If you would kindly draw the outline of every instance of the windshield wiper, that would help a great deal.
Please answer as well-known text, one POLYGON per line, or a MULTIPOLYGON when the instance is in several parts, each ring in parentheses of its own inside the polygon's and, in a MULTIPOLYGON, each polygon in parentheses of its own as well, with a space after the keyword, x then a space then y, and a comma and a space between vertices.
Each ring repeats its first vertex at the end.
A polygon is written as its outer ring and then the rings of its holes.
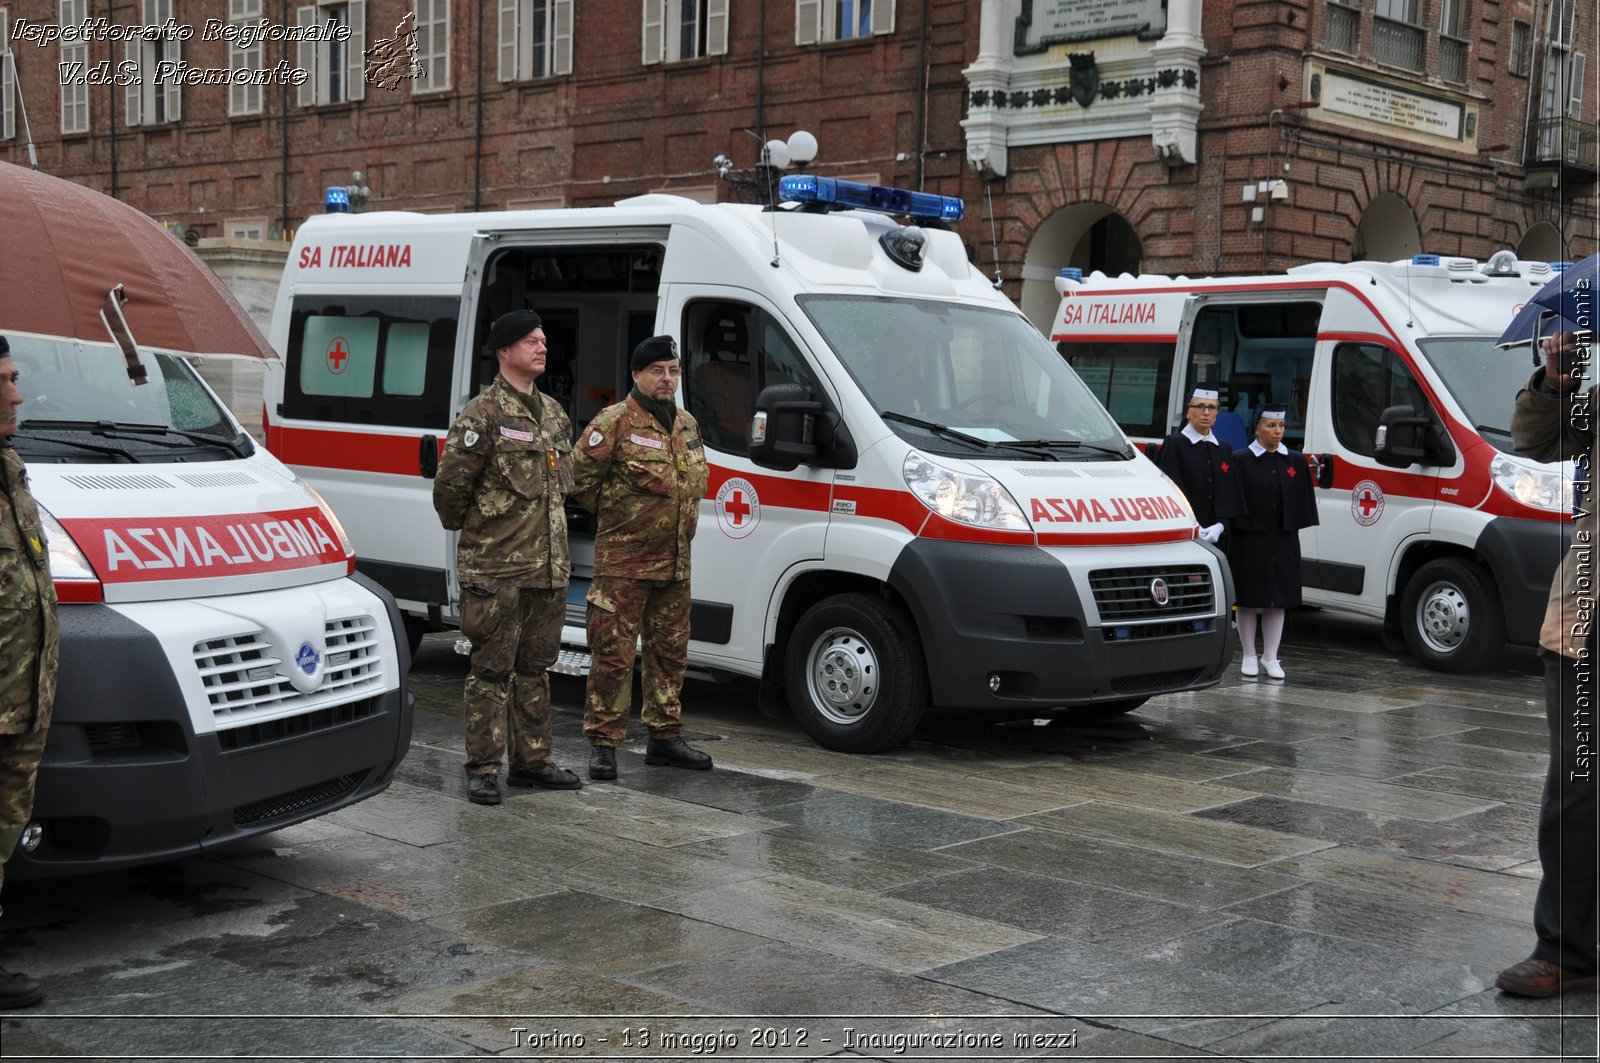
POLYGON ((54 422, 33 420, 20 422, 17 431, 17 436, 25 441, 29 441, 52 445, 66 446, 101 454, 124 458, 130 461, 134 460, 126 448, 113 446, 104 446, 75 439, 36 437, 31 436, 31 432, 38 430, 53 431, 62 431, 54 422))
POLYGON ((990 442, 941 424, 894 411, 885 411, 879 415, 885 420, 897 422, 920 428, 940 436, 966 443, 981 449, 988 449, 992 446, 990 442))
MULTIPOLYGON (((223 448, 239 457, 247 456, 236 438, 227 439, 205 433, 156 424, 118 422, 109 420, 29 420, 22 424, 35 429, 58 431, 87 431, 94 435, 111 438, 117 435, 139 437, 155 435, 176 435, 189 441, 223 448)), ((150 439, 145 441, 176 450, 185 444, 150 439)))
POLYGON ((1058 440, 1046 439, 1029 440, 1004 441, 993 444, 998 447, 1020 449, 1040 448, 1049 449, 1054 448, 1085 449, 1120 458, 1127 458, 1127 450, 1107 447, 1079 440, 1062 439, 1058 440))

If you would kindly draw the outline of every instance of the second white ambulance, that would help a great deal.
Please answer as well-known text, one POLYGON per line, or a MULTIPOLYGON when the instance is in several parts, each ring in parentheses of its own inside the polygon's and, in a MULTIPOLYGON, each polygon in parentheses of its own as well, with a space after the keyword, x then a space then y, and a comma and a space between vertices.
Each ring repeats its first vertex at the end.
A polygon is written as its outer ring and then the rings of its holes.
POLYGON ((1223 409, 1214 431, 1237 446, 1246 445, 1252 409, 1267 401, 1289 408, 1287 442, 1316 463, 1319 525, 1301 532, 1305 601, 1385 619, 1387 634, 1430 668, 1462 672, 1490 667, 1506 643, 1535 643, 1552 574, 1570 536, 1570 469, 1526 460, 1512 452, 1509 424, 1514 396, 1533 371, 1527 351, 1503 351, 1494 346, 1518 309, 1554 275, 1549 263, 1522 261, 1506 250, 1485 261, 1427 255, 1393 263, 1309 264, 1280 275, 1198 279, 1158 276, 1081 278, 1066 270, 1056 284, 1063 297, 1051 332, 1062 353, 1132 437, 1150 444, 1183 423, 1186 398, 1198 384, 1218 388, 1223 409))
MULTIPOLYGON (((268 443, 341 512, 365 570, 396 594, 416 630, 455 623, 459 591, 453 576, 454 537, 441 530, 429 500, 441 442, 456 412, 494 377, 495 359, 482 348, 489 321, 514 307, 541 313, 552 353, 540 387, 563 403, 576 429, 628 390, 627 355, 644 336, 676 335, 685 366, 681 400, 699 421, 712 472, 694 546, 691 667, 757 678, 786 695, 799 720, 821 744, 847 751, 877 751, 904 740, 929 705, 1006 717, 1044 716, 1064 709, 1125 712, 1153 695, 1214 684, 1229 654, 1227 567, 1200 541, 1181 495, 1136 449, 1036 329, 971 264, 954 232, 899 224, 883 213, 959 217, 959 200, 811 177, 785 179, 788 207, 772 210, 651 195, 600 208, 446 216, 329 214, 300 228, 281 287, 271 333, 285 370, 268 381, 268 443)), ((584 594, 593 554, 590 517, 571 515, 574 576, 565 641, 584 642, 584 594)))

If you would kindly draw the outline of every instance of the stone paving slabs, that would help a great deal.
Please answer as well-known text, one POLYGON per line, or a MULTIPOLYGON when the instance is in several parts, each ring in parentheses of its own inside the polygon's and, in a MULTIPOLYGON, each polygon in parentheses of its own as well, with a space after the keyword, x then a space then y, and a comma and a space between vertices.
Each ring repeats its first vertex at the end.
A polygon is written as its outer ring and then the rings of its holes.
POLYGON ((1485 982, 1491 982, 1508 957, 1529 946, 1530 932, 1528 920, 1469 912, 1408 897, 1372 893, 1324 883, 1308 883, 1293 889, 1233 906, 1226 911, 1269 922, 1472 965, 1485 982))
POLYGON ((1451 765, 1482 770, 1534 774, 1543 774, 1548 762, 1547 744, 1535 743, 1533 749, 1492 748, 1466 741, 1464 734, 1429 740, 1394 738, 1386 744, 1398 753, 1413 758, 1431 758, 1433 766, 1451 765))
POLYGON ((1013 823, 947 812, 878 798, 836 795, 817 798, 792 805, 764 810, 763 815, 769 819, 828 831, 851 837, 916 849, 932 849, 973 839, 1005 833, 1017 829, 1013 823))
MULTIPOLYGON (((805 800, 817 794, 817 788, 805 783, 769 778, 719 765, 710 772, 655 768, 620 775, 619 784, 626 788, 732 812, 759 812, 771 807, 805 800)), ((586 781, 586 785, 601 785, 587 781, 586 762, 573 767, 586 781)))
POLYGON ((1542 736, 1548 734, 1542 699, 1521 705, 1508 705, 1498 708, 1473 708, 1460 705, 1425 702, 1396 710, 1393 715, 1452 722, 1466 726, 1515 731, 1542 736))
POLYGON ((780 827, 775 829, 703 841, 680 847, 681 852, 729 862, 761 874, 780 873, 822 883, 870 891, 883 891, 912 882, 971 868, 975 864, 944 849, 932 852, 895 847, 805 827, 780 827))
POLYGON ((1272 861, 1329 847, 1333 844, 1280 831, 1201 817, 1216 817, 1237 804, 1189 816, 1094 802, 1016 820, 1018 824, 1117 841, 1166 853, 1246 867, 1256 867, 1272 861))
POLYGON ((1138 951, 1186 933, 1228 921, 1233 915, 1159 901, 1121 891, 1091 886, 1042 875, 1001 868, 979 868, 930 879, 887 891, 888 895, 1007 924, 1044 935, 1061 937, 1130 952, 1138 951))
POLYGON ((1394 777, 1435 767, 1439 764, 1438 758, 1403 756, 1389 751, 1382 742, 1335 736, 1292 744, 1272 742, 1260 742, 1211 750, 1207 755, 1231 761, 1243 761, 1257 766, 1286 768, 1359 778, 1392 781, 1394 777))
POLYGON ((1341 846, 1267 865, 1268 869, 1309 881, 1317 881, 1383 895, 1401 896, 1466 912, 1522 919, 1529 927, 1537 882, 1507 874, 1407 857, 1403 855, 1341 846))
POLYGON ((1048 774, 1076 773, 1083 766, 1055 763, 1045 767, 1008 767, 952 778, 950 770, 940 771, 932 767, 885 765, 868 772, 830 776, 818 781, 827 791, 876 798, 991 819, 1007 819, 1069 804, 1077 800, 1054 789, 1032 786, 1033 773, 1048 774))
POLYGON ((1288 888, 1302 879, 1267 869, 1249 869, 1203 859, 1184 858, 1123 844, 1048 830, 1031 830, 942 849, 942 853, 1091 885, 1120 890, 1155 899, 1206 909, 1221 908, 1239 901, 1288 888))
POLYGON ((1449 820, 1450 824, 1464 829, 1483 832, 1507 838, 1536 838, 1539 813, 1537 806, 1521 804, 1500 804, 1480 812, 1449 820))
POLYGON ((1070 799, 1057 802, 1057 806, 1069 807, 1095 801, 1173 812, 1187 812, 1245 799, 1250 794, 1243 790, 1230 789, 1227 782, 1202 784, 1173 780, 1161 780, 1151 776, 1100 765, 1068 765, 1045 768, 1029 768, 1006 772, 1006 778, 1017 781, 1037 791, 1059 794, 1070 799))
POLYGON ((1450 820, 1497 807, 1495 802, 1446 793, 1428 793, 1415 788, 1290 769, 1272 768, 1232 777, 1226 783, 1234 792, 1245 791, 1340 807, 1356 811, 1402 815, 1412 819, 1434 821, 1450 820))
MULTIPOLYGON (((530 796, 556 798, 538 806, 539 822, 568 826, 654 846, 676 846, 715 837, 723 837, 776 826, 776 821, 660 796, 608 783, 592 783, 577 791, 542 791, 530 796)), ((771 810, 763 810, 763 815, 771 815, 771 810)))
POLYGON ((1431 768, 1388 779, 1393 784, 1480 797, 1485 799, 1538 806, 1543 787, 1545 772, 1515 774, 1450 766, 1431 768))
POLYGON ((577 891, 569 891, 449 914, 435 924, 475 940, 487 940, 542 960, 558 962, 617 977, 666 963, 747 947, 761 939, 726 926, 577 891))
POLYGON ((1278 1059, 1286 1057, 1308 1057, 1332 1060, 1382 1059, 1386 1057, 1408 1055, 1452 1032, 1454 1021, 1425 1020, 1412 1017, 1385 1017, 1374 1015, 1358 1019, 1321 1016, 1280 1019, 1207 1045, 1209 1051, 1241 1059, 1278 1059))
POLYGON ((1451 825, 1355 811, 1268 796, 1196 813, 1195 818, 1210 819, 1313 839, 1328 839, 1323 848, 1333 843, 1396 852, 1410 856, 1490 869, 1505 868, 1537 856, 1533 844, 1451 825))
POLYGON ((871 893, 777 874, 663 901, 663 905, 688 916, 902 972, 916 972, 1034 940, 1037 935, 985 919, 977 919, 871 893))
POLYGON ((649 904, 663 898, 728 885, 765 874, 763 870, 744 867, 735 862, 680 848, 641 853, 636 845, 632 851, 613 852, 568 866, 548 866, 544 873, 550 880, 570 888, 620 900, 649 904))

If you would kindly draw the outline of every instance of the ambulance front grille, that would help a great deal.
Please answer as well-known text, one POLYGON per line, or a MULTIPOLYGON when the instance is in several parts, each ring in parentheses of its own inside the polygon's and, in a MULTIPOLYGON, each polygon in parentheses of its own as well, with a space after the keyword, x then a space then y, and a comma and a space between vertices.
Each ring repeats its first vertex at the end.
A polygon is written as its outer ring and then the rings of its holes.
POLYGON ((303 693, 292 686, 285 669, 293 668, 294 647, 275 648, 262 630, 206 640, 195 644, 193 657, 219 729, 240 727, 271 719, 313 712, 332 705, 370 696, 383 690, 381 646, 375 621, 369 616, 327 620, 325 627, 325 670, 322 684, 312 693, 303 693))
POLYGON ((1091 589, 1103 623, 1117 623, 1145 621, 1167 621, 1184 616, 1206 615, 1214 612, 1214 593, 1209 570, 1203 565, 1174 565, 1172 566, 1112 569, 1091 571, 1089 578, 1091 589), (1159 605, 1152 585, 1159 579, 1166 585, 1167 601, 1159 605))

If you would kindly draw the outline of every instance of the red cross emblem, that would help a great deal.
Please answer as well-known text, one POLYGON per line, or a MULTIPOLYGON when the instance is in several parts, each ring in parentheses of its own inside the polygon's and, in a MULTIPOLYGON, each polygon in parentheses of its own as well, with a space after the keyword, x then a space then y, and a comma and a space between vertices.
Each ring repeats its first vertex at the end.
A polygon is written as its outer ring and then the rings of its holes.
POLYGON ((1229 464, 1224 460, 1219 467, 1221 472, 1226 473, 1229 471, 1229 464))
POLYGON ((1291 465, 1286 470, 1286 474, 1291 478, 1297 476, 1297 471, 1295 467, 1291 465))
POLYGON ((1357 505, 1363 517, 1370 517, 1379 504, 1372 492, 1369 488, 1361 492, 1357 499, 1357 505))
POLYGON ((735 489, 724 504, 725 511, 730 515, 734 528, 742 525, 751 512, 751 507, 745 502, 743 492, 735 489))
POLYGON ((331 373, 337 375, 343 373, 349 359, 349 350, 345 337, 339 336, 334 338, 326 353, 326 362, 331 373))

